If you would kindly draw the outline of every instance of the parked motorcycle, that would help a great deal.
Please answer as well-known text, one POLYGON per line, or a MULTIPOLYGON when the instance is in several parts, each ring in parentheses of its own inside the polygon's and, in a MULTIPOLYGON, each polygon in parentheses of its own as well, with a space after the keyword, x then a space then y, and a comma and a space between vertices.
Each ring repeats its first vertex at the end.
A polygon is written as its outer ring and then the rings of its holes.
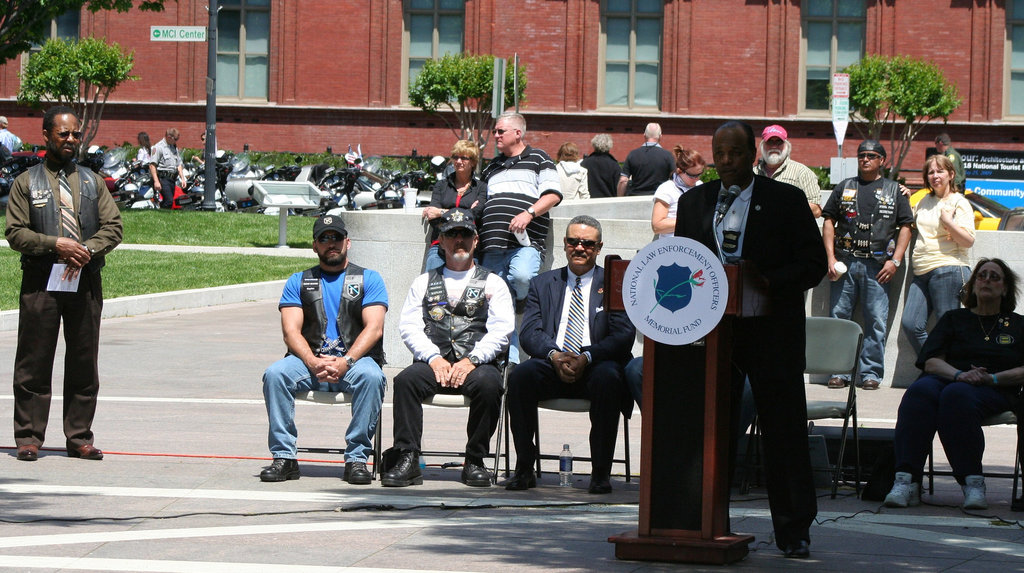
POLYGON ((29 168, 43 161, 46 152, 23 152, 15 152, 12 157, 0 164, 0 206, 6 208, 11 187, 14 181, 18 176, 29 168))
POLYGON ((132 161, 127 164, 125 174, 116 180, 113 196, 122 209, 159 209, 159 196, 154 187, 149 166, 138 161, 132 161))
POLYGON ((262 178, 265 171, 252 163, 248 153, 242 153, 228 157, 225 167, 226 172, 223 190, 223 199, 225 210, 240 210, 255 211, 259 206, 252 195, 252 182, 262 178))

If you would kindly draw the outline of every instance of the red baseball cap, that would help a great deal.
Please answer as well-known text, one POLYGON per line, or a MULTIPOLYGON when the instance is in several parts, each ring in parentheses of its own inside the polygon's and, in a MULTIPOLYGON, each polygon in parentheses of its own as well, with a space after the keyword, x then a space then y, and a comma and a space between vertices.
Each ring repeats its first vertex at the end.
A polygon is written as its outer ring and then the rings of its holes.
POLYGON ((788 139, 788 135, 785 129, 779 125, 770 125, 763 130, 762 135, 762 140, 767 140, 773 137, 777 137, 785 141, 788 139))

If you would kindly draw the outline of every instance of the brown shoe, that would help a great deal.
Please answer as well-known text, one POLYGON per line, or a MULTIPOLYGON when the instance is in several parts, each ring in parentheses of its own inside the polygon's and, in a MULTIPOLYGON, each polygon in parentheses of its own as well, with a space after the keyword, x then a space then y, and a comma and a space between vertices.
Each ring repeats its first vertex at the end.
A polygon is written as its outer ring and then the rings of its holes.
POLYGON ((866 390, 877 390, 880 385, 879 380, 869 379, 868 380, 864 380, 862 384, 861 389, 866 390))
POLYGON ((17 455, 17 459, 21 461, 36 461, 38 458, 38 453, 39 449, 37 445, 31 444, 18 447, 17 455))
POLYGON ((74 458, 78 458, 90 460, 103 460, 103 452, 90 444, 86 444, 75 448, 68 448, 67 451, 68 456, 74 458))
POLYGON ((831 389, 838 389, 845 388, 849 382, 839 377, 831 377, 827 383, 827 387, 831 389))

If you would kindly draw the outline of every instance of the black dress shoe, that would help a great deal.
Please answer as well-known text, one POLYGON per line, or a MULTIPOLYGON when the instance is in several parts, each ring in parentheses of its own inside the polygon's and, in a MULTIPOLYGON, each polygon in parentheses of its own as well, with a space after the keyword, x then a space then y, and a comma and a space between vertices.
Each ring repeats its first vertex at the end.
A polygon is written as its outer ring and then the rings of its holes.
POLYGON ((516 470, 512 478, 507 481, 505 485, 505 490, 524 490, 536 487, 537 483, 536 477, 532 469, 520 470, 516 470))
POLYGON ((609 477, 592 476, 588 491, 591 494, 607 494, 612 492, 612 488, 609 477))
POLYGON ((353 485, 369 485, 372 481, 372 475, 367 469, 365 462, 346 462, 343 480, 353 485))
POLYGON ((490 487, 491 483, 491 473, 479 465, 467 461, 464 463, 461 478, 462 483, 468 486, 479 487, 490 487))
POLYGON ((97 448, 90 444, 85 444, 77 447, 67 447, 67 453, 69 457, 90 460, 103 460, 103 452, 97 448))
POLYGON ((268 482, 278 482, 288 480, 296 480, 300 478, 300 471, 296 459, 275 458, 271 466, 264 469, 260 474, 261 481, 268 482))
POLYGON ((28 445, 19 446, 17 452, 17 459, 21 461, 36 461, 38 458, 38 446, 32 444, 28 445))
POLYGON ((383 474, 381 478, 381 485, 388 487, 404 487, 412 485, 422 485, 423 482, 422 473, 418 463, 418 457, 414 451, 408 451, 403 453, 393 468, 383 474))
POLYGON ((797 542, 787 545, 784 551, 784 557, 789 558, 805 558, 809 557, 809 542, 805 540, 801 540, 797 542))

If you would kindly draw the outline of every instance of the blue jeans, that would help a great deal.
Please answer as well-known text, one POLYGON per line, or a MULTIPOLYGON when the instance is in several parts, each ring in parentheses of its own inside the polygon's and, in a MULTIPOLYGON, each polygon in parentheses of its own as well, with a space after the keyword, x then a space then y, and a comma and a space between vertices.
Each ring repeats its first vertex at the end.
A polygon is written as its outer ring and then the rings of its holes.
MULTIPOLYGON (((521 247, 517 248, 485 251, 481 260, 481 265, 492 271, 505 280, 509 287, 515 303, 520 303, 526 299, 530 280, 538 274, 542 263, 542 255, 540 251, 532 247, 521 247)), ((517 330, 513 330, 509 343, 509 363, 521 363, 521 349, 517 330)))
POLYGON ((445 265, 445 258, 441 255, 440 246, 435 244, 429 247, 425 257, 424 272, 428 272, 434 269, 442 267, 445 265))
MULTIPOLYGON (((859 361, 861 380, 871 380, 882 381, 884 372, 884 346, 887 330, 887 322, 889 311, 889 286, 891 282, 884 285, 879 283, 875 277, 883 265, 872 258, 850 258, 847 262, 848 272, 831 284, 831 317, 850 320, 859 298, 862 305, 864 336, 863 347, 859 361)), ((849 381, 849 374, 834 374, 833 376, 849 381)))
POLYGON ((289 355, 269 366, 263 377, 263 389, 269 422, 268 445, 273 458, 295 459, 297 455, 296 443, 298 434, 294 419, 296 393, 313 390, 352 393, 352 417, 345 435, 346 445, 345 462, 365 462, 372 447, 372 437, 375 432, 386 388, 386 379, 380 367, 372 358, 364 357, 357 361, 338 382, 330 384, 318 381, 315 376, 297 356, 289 355))
POLYGON ((937 268, 924 274, 914 277, 907 294, 901 321, 902 329, 917 356, 928 336, 927 325, 929 316, 933 311, 937 319, 948 311, 960 307, 959 295, 960 289, 970 275, 971 271, 969 266, 951 265, 937 268))
POLYGON ((982 475, 982 460, 985 442, 980 422, 984 418, 1010 409, 1011 401, 1006 394, 989 386, 975 386, 962 382, 954 382, 932 375, 924 375, 914 382, 906 391, 899 407, 894 439, 895 471, 910 473, 915 481, 920 482, 925 461, 936 432, 939 436, 955 477, 961 484, 965 475, 982 475))

